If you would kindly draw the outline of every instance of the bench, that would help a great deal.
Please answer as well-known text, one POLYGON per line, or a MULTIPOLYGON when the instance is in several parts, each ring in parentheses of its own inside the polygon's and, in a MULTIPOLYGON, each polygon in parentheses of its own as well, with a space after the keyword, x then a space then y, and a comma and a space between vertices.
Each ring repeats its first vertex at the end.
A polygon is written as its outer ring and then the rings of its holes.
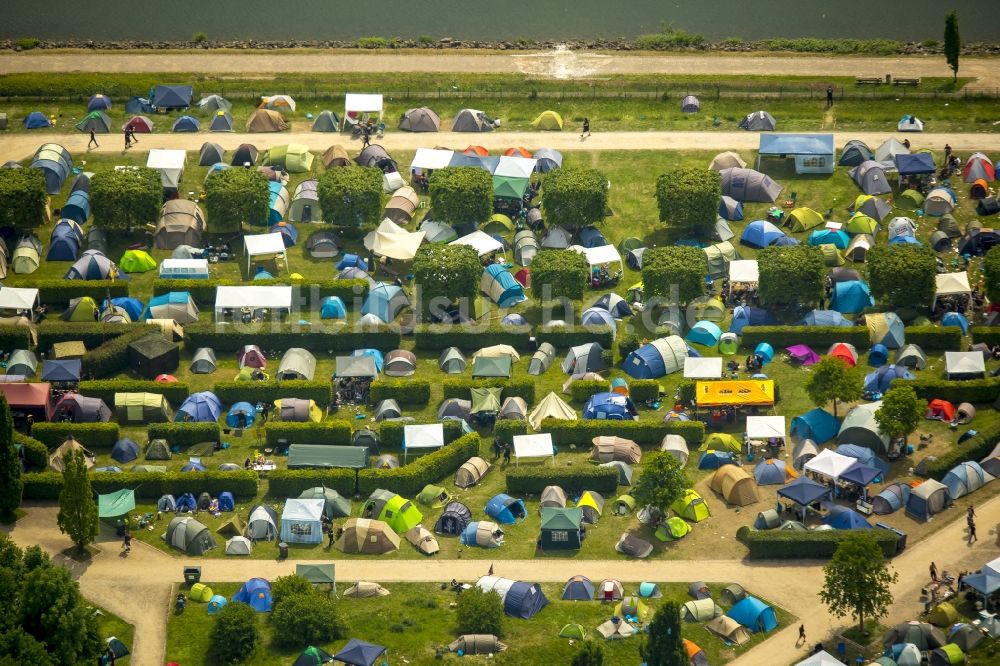
POLYGON ((919 78, 898 78, 894 79, 894 85, 917 86, 921 83, 921 79, 919 78))
POLYGON ((855 77, 856 85, 879 85, 883 82, 882 78, 878 77, 855 77))

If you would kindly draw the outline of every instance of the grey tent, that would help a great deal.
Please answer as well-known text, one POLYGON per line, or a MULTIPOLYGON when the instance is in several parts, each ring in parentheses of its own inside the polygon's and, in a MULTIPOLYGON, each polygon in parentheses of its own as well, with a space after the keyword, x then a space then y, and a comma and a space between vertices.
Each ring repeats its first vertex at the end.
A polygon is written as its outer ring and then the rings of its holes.
POLYGON ((615 547, 618 552, 631 557, 640 558, 646 558, 652 553, 653 547, 649 542, 635 535, 626 532, 622 534, 615 547))
POLYGON ((98 227, 92 227, 87 234, 87 249, 92 250, 96 250, 106 254, 107 248, 107 242, 106 235, 103 230, 98 227))
POLYGON ((730 262, 738 260, 742 258, 737 249, 729 240, 724 242, 702 248, 706 255, 708 266, 708 274, 714 278, 720 277, 728 275, 730 262))
POLYGON ((399 418, 401 415, 401 410, 397 401, 393 399, 384 399, 377 404, 374 409, 374 418, 376 422, 390 419, 399 418))
POLYGON ((873 236, 868 234, 858 234, 852 238, 844 254, 846 258, 852 261, 861 263, 866 261, 868 251, 876 244, 873 236))
POLYGON ((62 279, 69 280, 104 280, 113 279, 118 273, 118 266, 100 252, 95 250, 87 250, 67 271, 62 279))
POLYGON ((75 423, 87 423, 106 422, 110 420, 112 414, 106 403, 100 398, 83 396, 76 393, 66 393, 56 403, 54 409, 56 418, 63 416, 75 423))
MULTIPOLYGON (((337 256, 340 251, 336 236, 332 232, 326 231, 320 231, 313 234, 306 243, 306 249, 313 258, 332 258, 337 256)), ((294 208, 295 202, 293 199, 292 205, 294 208)))
POLYGON ((282 356, 277 372, 277 379, 281 379, 286 380, 291 379, 312 380, 315 374, 316 364, 316 358, 308 350, 301 348, 294 347, 288 349, 282 356))
POLYGON ((148 444, 144 453, 145 460, 168 460, 172 459, 172 453, 165 439, 153 439, 148 444))
POLYGON ((692 95, 687 95, 682 100, 680 106, 682 113, 695 113, 700 111, 700 102, 696 96, 692 95))
POLYGON ((190 555, 199 556, 211 549, 217 547, 217 543, 208 528, 203 524, 191 517, 175 517, 170 522, 162 538, 171 546, 185 552, 190 555))
POLYGON ((416 358, 414 354, 408 350, 398 349, 390 352, 386 355, 383 369, 384 375, 395 377, 401 377, 410 376, 414 374, 416 370, 416 358))
POLYGON ((979 352, 961 352, 945 351, 945 372, 947 379, 952 380, 981 379, 985 377, 985 364, 983 354, 979 352))
POLYGON ((487 132, 493 130, 493 124, 484 112, 478 110, 465 108, 459 111, 453 120, 451 132, 487 132))
POLYGON ((309 179, 298 184, 293 192, 291 202, 285 216, 287 220, 294 222, 323 222, 323 216, 318 197, 318 181, 314 179, 309 179))
POLYGON ((742 119, 739 125, 740 128, 749 131, 774 131, 776 124, 774 117, 769 113, 765 111, 756 111, 749 114, 742 119))
POLYGON ((750 202, 773 203, 782 190, 782 186, 766 175, 755 170, 744 168, 729 168, 721 171, 722 187, 722 194, 742 202, 750 202))
POLYGON ((570 348, 561 365, 563 372, 570 375, 578 377, 588 372, 600 372, 606 368, 603 356, 603 348, 597 343, 587 343, 570 348))
POLYGON ((926 355, 918 345, 914 344, 907 344, 898 350, 895 364, 920 370, 924 369, 927 364, 926 355))
POLYGON ((946 234, 949 238, 958 238, 962 236, 960 228, 954 216, 949 213, 945 213, 938 221, 937 226, 937 230, 941 231, 946 234))
POLYGON ((874 159, 874 154, 868 146, 863 141, 857 140, 850 140, 845 145, 842 151, 840 160, 838 161, 839 166, 850 166, 852 167, 860 165, 864 161, 874 159))
POLYGON ((246 529, 245 536, 252 541, 256 541, 265 540, 270 541, 276 539, 279 533, 278 526, 278 518, 277 514, 271 507, 264 505, 255 505, 249 512, 246 529))
POLYGON ((215 371, 217 367, 217 361, 215 353, 213 349, 206 347, 196 349, 189 369, 194 374, 209 374, 215 371))
POLYGON ((181 245, 186 245, 196 247, 200 246, 205 225, 205 216, 198 204, 188 199, 173 199, 168 201, 161 207, 160 214, 154 234, 154 246, 158 249, 175 249, 181 245))
POLYGON ((539 247, 539 242, 533 231, 526 229, 517 232, 514 237, 513 249, 515 261, 522 266, 529 267, 538 251, 539 247))
POLYGON ((218 144, 210 142, 205 142, 202 146, 199 152, 199 166, 211 166, 217 163, 223 162, 224 158, 224 149, 218 144))
POLYGON ((459 348, 455 347, 449 347, 442 352, 439 358, 439 368, 444 372, 448 374, 459 374, 465 371, 467 364, 466 358, 459 348))
POLYGON ((373 166, 378 168, 385 173, 390 173, 398 171, 396 163, 387 152, 384 147, 378 144, 371 144, 363 149, 359 155, 355 158, 355 162, 361 166, 373 166))
POLYGON ((888 450, 889 438, 881 433, 874 415, 881 406, 881 401, 856 406, 849 411, 841 424, 837 440, 838 445, 843 444, 854 444, 869 448, 877 453, 884 453, 888 450))
POLYGON ((507 647, 504 643, 500 642, 497 636, 492 634, 464 634, 459 637, 448 645, 449 651, 456 653, 467 655, 487 655, 490 657, 497 653, 505 651, 507 647))
POLYGON ((435 132, 439 131, 441 122, 437 114, 427 107, 420 107, 407 110, 403 115, 400 122, 399 129, 404 131, 417 132, 435 132))
POLYGON ((38 360, 34 353, 28 350, 23 349, 13 350, 8 360, 6 371, 6 375, 22 375, 28 378, 34 377, 37 371, 38 364, 38 360))
POLYGON ((351 503, 349 499, 343 497, 335 490, 328 488, 317 486, 303 491, 299 496, 300 499, 320 499, 324 500, 323 514, 331 519, 350 516, 351 512, 351 503))
POLYGON ((472 514, 469 508, 461 502, 456 501, 452 501, 445 506, 443 512, 434 525, 434 533, 453 536, 459 536, 472 521, 472 514))
POLYGON ((223 110, 219 110, 214 113, 207 129, 212 132, 234 132, 234 120, 231 114, 227 111, 223 110))
POLYGON ((455 474, 454 482, 456 486, 464 489, 476 485, 489 470, 491 467, 490 463, 481 457, 475 456, 459 467, 455 474))
POLYGON ((311 128, 312 132, 337 132, 340 125, 340 120, 334 112, 329 110, 322 110, 316 117, 311 128))
POLYGON ((416 210, 420 203, 419 198, 415 190, 409 187, 402 187, 397 190, 385 205, 382 216, 399 225, 406 225, 411 221, 416 210))
POLYGON ((474 357, 472 374, 473 378, 511 378, 513 361, 507 354, 502 356, 480 356, 474 357))
POLYGON ((234 166, 256 165, 259 153, 258 149, 252 144, 245 143, 239 145, 232 154, 231 165, 234 166))
POLYGON ((868 160, 851 169, 848 174, 863 192, 870 195, 885 194, 892 192, 891 187, 886 177, 884 166, 880 163, 872 160, 868 160))
POLYGON ((934 515, 942 511, 951 504, 947 486, 933 479, 929 479, 913 487, 906 502, 905 513, 918 520, 927 521, 934 515))
POLYGON ((849 207, 849 211, 854 212, 859 212, 881 222, 891 213, 892 207, 889 203, 879 197, 859 195, 858 199, 849 207), (862 200, 860 205, 856 205, 858 200, 862 200))
POLYGON ((518 420, 522 421, 526 420, 527 408, 527 404, 523 398, 516 396, 509 396, 503 402, 498 415, 499 419, 518 420))
POLYGON ((890 138, 878 147, 875 152, 874 161, 889 169, 895 169, 895 156, 901 154, 909 154, 910 150, 895 138, 890 138))
POLYGON ((457 398, 450 398, 443 401, 438 410, 438 419, 453 418, 464 420, 468 420, 470 415, 471 407, 471 401, 457 398))
POLYGON ((562 166, 563 158, 562 154, 557 150, 550 148, 540 148, 533 154, 533 158, 537 160, 536 170, 542 173, 547 173, 562 166))
POLYGON ((952 247, 952 240, 945 231, 935 230, 931 235, 929 242, 932 248, 936 252, 944 252, 950 250, 952 247))
POLYGON ((232 111, 232 103, 221 96, 216 94, 211 94, 202 98, 197 102, 197 106, 201 109, 206 111, 213 112, 221 110, 226 111, 232 111))
POLYGON ((546 486, 543 490, 540 496, 540 509, 548 507, 565 508, 567 504, 567 497, 565 492, 560 486, 546 486))
POLYGON ((528 369, 528 374, 534 376, 543 374, 550 366, 556 353, 556 349, 549 342, 544 342, 539 345, 538 349, 531 358, 528 369))

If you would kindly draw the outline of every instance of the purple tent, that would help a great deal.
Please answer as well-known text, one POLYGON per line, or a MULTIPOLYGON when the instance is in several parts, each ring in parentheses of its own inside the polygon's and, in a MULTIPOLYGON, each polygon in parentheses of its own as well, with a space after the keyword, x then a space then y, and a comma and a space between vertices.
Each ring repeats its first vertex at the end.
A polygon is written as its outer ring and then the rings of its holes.
POLYGON ((820 356, 815 353, 811 348, 803 344, 799 344, 785 348, 793 360, 804 366, 810 366, 815 364, 820 360, 820 356))

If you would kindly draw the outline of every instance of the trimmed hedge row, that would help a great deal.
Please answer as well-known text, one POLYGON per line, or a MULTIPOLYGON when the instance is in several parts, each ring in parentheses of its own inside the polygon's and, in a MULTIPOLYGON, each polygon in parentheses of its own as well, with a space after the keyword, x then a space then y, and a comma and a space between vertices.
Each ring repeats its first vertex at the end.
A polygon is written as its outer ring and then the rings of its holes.
POLYGON ((22 448, 22 452, 29 469, 35 469, 42 470, 47 466, 48 462, 49 449, 45 444, 34 438, 26 436, 15 431, 14 434, 14 444, 22 448))
POLYGON ((439 351, 454 346, 466 350, 473 350, 501 344, 509 345, 517 349, 526 350, 532 349, 531 340, 531 328, 527 326, 502 326, 498 324, 492 324, 486 327, 474 324, 427 324, 416 326, 414 332, 415 349, 427 351, 439 351))
POLYGON ((331 383, 327 381, 315 381, 293 380, 284 381, 274 380, 265 381, 227 381, 216 383, 213 391, 223 404, 232 404, 243 400, 252 404, 263 403, 270 403, 282 398, 313 399, 319 407, 325 408, 330 404, 332 391, 331 383))
MULTIPOLYGON (((829 559, 843 540, 852 533, 852 530, 831 530, 815 532, 794 532, 786 530, 772 530, 756 531, 747 526, 741 526, 737 532, 737 538, 748 547, 750 559, 829 559)), ((898 537, 894 532, 881 528, 875 528, 866 532, 875 538, 886 557, 891 557, 896 554, 898 537)))
POLYGON ((411 463, 394 469, 366 469, 358 471, 358 493, 365 498, 376 489, 381 488, 392 491, 412 499, 428 484, 436 483, 451 474, 472 457, 479 454, 480 446, 480 438, 478 434, 472 433, 463 436, 453 442, 434 452, 421 456, 411 463))
POLYGON ((660 394, 660 386, 658 381, 654 380, 631 380, 628 384, 630 395, 634 403, 639 404, 658 399, 660 394))
POLYGON ((634 441, 641 446, 658 446, 666 434, 677 434, 683 437, 690 448, 699 447, 705 436, 704 424, 699 421, 687 421, 664 423, 629 421, 585 420, 569 421, 553 419, 545 419, 539 431, 551 433, 554 445, 560 447, 575 444, 579 447, 590 446, 593 438, 599 436, 617 436, 634 441))
POLYGON ((549 485, 559 486, 569 494, 574 494, 586 490, 596 491, 605 495, 606 500, 613 500, 618 487, 618 472, 616 468, 593 465, 578 465, 571 468, 556 466, 531 466, 508 468, 506 472, 506 491, 512 494, 531 494, 538 495, 549 485))
POLYGON ((25 326, 0 326, 0 348, 7 350, 25 349, 29 350, 33 348, 31 332, 29 328, 25 326))
POLYGON ((823 353, 833 344, 839 342, 850 343, 860 350, 870 347, 870 335, 867 327, 774 326, 747 326, 742 329, 741 344, 744 348, 752 349, 762 342, 770 343, 776 350, 797 344, 804 344, 814 347, 818 353, 823 353))
POLYGON ((221 436, 221 429, 217 422, 176 422, 172 423, 156 423, 148 425, 147 434, 149 439, 164 439, 171 445, 188 446, 205 442, 214 442, 219 440, 221 436))
POLYGON ((350 498, 356 496, 357 476, 355 470, 345 469, 285 469, 271 471, 268 478, 269 485, 268 496, 285 499, 299 496, 304 490, 320 486, 333 489, 345 497, 350 498))
MULTIPOLYGON (((404 427, 406 423, 395 421, 382 422, 379 428, 380 451, 393 450, 402 450, 404 435, 404 427)), ((442 422, 444 439, 446 445, 460 438, 463 433, 462 422, 450 419, 442 422)))
POLYGON ((90 423, 50 422, 35 422, 32 427, 31 435, 51 449, 58 447, 71 437, 76 439, 85 447, 92 450, 101 449, 111 449, 120 437, 119 424, 110 422, 90 423))
MULTIPOLYGON (((130 331, 130 327, 119 324, 63 322, 47 320, 38 327, 38 348, 47 353, 54 343, 72 341, 82 341, 88 350, 94 349, 130 331)), ((147 332, 154 329, 143 329, 147 332)))
POLYGON ((221 328, 213 324, 194 324, 185 327, 185 341, 188 348, 211 347, 218 353, 232 353, 238 351, 250 339, 263 349, 283 351, 293 347, 302 347, 319 354, 328 351, 352 351, 359 348, 374 348, 384 351, 390 351, 400 347, 400 334, 398 328, 384 327, 374 330, 357 330, 345 324, 337 325, 324 322, 319 326, 300 325, 296 323, 247 325, 233 325, 221 328))
POLYGON ((939 398, 955 403, 968 402, 976 404, 983 403, 993 403, 1000 395, 1000 378, 989 377, 984 379, 954 381, 932 378, 918 378, 905 383, 913 387, 919 397, 929 400, 939 398))
POLYGON ((529 406, 535 402, 535 392, 536 386, 534 380, 530 378, 506 379, 501 378, 481 379, 449 378, 442 381, 444 399, 452 398, 469 399, 471 388, 502 388, 501 399, 513 396, 517 396, 523 398, 529 406))
MULTIPOLYGON (((584 402, 595 393, 606 392, 610 389, 610 382, 602 380, 576 380, 570 386, 571 402, 584 402)), ((659 383, 655 380, 630 380, 628 384, 630 397, 637 405, 658 398, 660 390, 659 383)))
MULTIPOLYGON (((100 473, 91 475, 92 489, 99 494, 114 492, 123 488, 132 488, 138 500, 155 500, 165 494, 179 495, 188 492, 196 496, 204 491, 216 496, 225 491, 232 492, 237 499, 252 499, 258 493, 258 478, 256 472, 242 470, 230 472, 211 471, 197 474, 176 472, 156 473, 100 473)), ((24 482, 24 500, 57 500, 63 484, 62 473, 48 471, 21 475, 24 482)))
POLYGON ((74 280, 52 279, 36 279, 31 281, 31 285, 39 290, 39 299, 42 304, 65 307, 69 300, 75 298, 89 296, 99 303, 107 298, 110 292, 110 298, 127 297, 129 293, 127 282, 111 280, 74 280))
MULTIPOLYGON (((297 284, 291 282, 291 286, 298 288, 298 292, 293 294, 293 303, 299 302, 304 307, 318 307, 321 301, 328 296, 339 296, 349 309, 355 298, 364 298, 369 290, 367 280, 354 279, 348 280, 326 279, 310 281, 297 284)), ((154 279, 152 288, 154 297, 173 291, 188 291, 198 304, 207 305, 215 302, 216 290, 217 286, 239 286, 240 281, 225 279, 154 279)), ((289 286, 289 279, 276 278, 269 280, 254 280, 254 286, 289 286)))
POLYGON ((138 325, 130 327, 121 335, 108 341, 93 349, 88 350, 82 359, 82 377, 97 378, 112 375, 122 371, 129 367, 129 345, 155 331, 147 326, 138 325))
POLYGON ((502 445, 513 445, 513 436, 523 435, 527 434, 528 429, 528 425, 526 421, 502 419, 496 422, 494 426, 493 435, 496 442, 502 445))
POLYGON ((991 346, 1000 343, 1000 326, 989 327, 983 326, 971 327, 971 334, 972 338, 975 343, 984 343, 991 346))
POLYGON ((916 344, 926 351, 959 351, 962 346, 962 330, 958 327, 942 327, 930 325, 926 326, 909 326, 905 328, 905 343, 910 344, 916 344))
POLYGON ((371 384, 369 395, 370 403, 375 404, 384 399, 394 399, 401 405, 425 405, 430 401, 431 386, 429 380, 411 379, 378 379, 371 384))
POLYGON ((114 399, 115 393, 126 392, 145 392, 163 395, 176 409, 190 394, 190 386, 185 382, 162 382, 121 379, 113 380, 91 380, 81 381, 79 385, 79 392, 84 395, 102 399, 110 406, 114 405, 114 399))
POLYGON ((271 421, 265 424, 264 428, 265 440, 268 446, 275 448, 278 444, 278 440, 285 439, 289 444, 350 445, 352 440, 352 424, 345 420, 315 422, 289 422, 271 421))
POLYGON ((548 342, 558 349, 563 349, 579 345, 595 342, 599 344, 606 350, 612 349, 615 333, 609 326, 601 325, 599 326, 575 326, 538 329, 535 336, 538 343, 548 342))
POLYGON ((610 387, 609 381, 603 380, 578 380, 570 383, 570 402, 583 403, 594 394, 608 391, 610 387))
POLYGON ((1000 425, 995 425, 979 430, 977 435, 960 444, 953 445, 949 450, 926 465, 926 476, 940 481, 951 469, 962 462, 969 460, 979 461, 989 455, 1000 440, 1000 425))

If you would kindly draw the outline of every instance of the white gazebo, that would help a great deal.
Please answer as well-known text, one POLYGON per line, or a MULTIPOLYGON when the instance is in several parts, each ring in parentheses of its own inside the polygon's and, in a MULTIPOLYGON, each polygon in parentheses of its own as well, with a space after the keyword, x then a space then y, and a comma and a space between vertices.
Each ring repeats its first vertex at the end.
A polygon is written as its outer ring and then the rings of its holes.
POLYGON ((29 320, 31 317, 31 312, 39 303, 39 290, 36 288, 26 288, 6 287, 4 286, 0 288, 0 310, 5 311, 13 311, 16 313, 27 311, 29 320))
POLYGON ((281 259, 287 271, 288 267, 284 241, 281 233, 276 232, 267 234, 249 235, 244 235, 244 246, 247 263, 247 276, 252 278, 251 268, 255 258, 259 258, 277 261, 281 259))
POLYGON ((538 159, 511 156, 501 156, 493 173, 494 176, 521 178, 530 178, 536 167, 538 159))
POLYGON ((719 379, 722 377, 723 361, 722 357, 686 357, 684 364, 684 377, 692 379, 719 379))
POLYGON ((857 459, 841 454, 829 449, 824 449, 816 456, 811 459, 805 464, 804 469, 807 472, 811 472, 832 480, 837 481, 841 475, 857 463, 857 459))
POLYGON ((759 283, 759 268, 757 260, 736 260, 729 263, 729 290, 731 295, 734 284, 750 285, 755 286, 759 283))
POLYGON ((617 263, 621 264, 622 260, 617 248, 613 245, 605 245, 592 248, 580 248, 576 250, 583 254, 591 267, 617 263))
POLYGON ((292 303, 292 286, 218 286, 216 290, 215 315, 217 320, 221 320, 223 311, 227 309, 238 311, 244 308, 255 309, 279 309, 290 310, 292 303))
POLYGON ((547 433, 541 433, 529 435, 517 435, 513 437, 515 464, 519 464, 520 459, 525 458, 549 458, 554 465, 554 449, 551 434, 547 433))
POLYGON ((420 452, 427 450, 438 449, 444 446, 443 423, 433 423, 431 424, 412 424, 404 425, 404 432, 403 445, 405 462, 410 451, 414 450, 420 452))
POLYGON ((503 244, 479 229, 450 243, 452 245, 467 245, 472 247, 476 250, 477 254, 481 257, 494 252, 503 250, 503 244))
POLYGON ((936 275, 936 290, 935 301, 943 296, 956 295, 971 295, 971 288, 967 271, 953 273, 945 273, 936 275))
POLYGON ((410 165, 411 173, 420 173, 432 171, 443 168, 448 167, 454 155, 454 151, 450 150, 431 148, 418 148, 410 165))
POLYGON ((358 120, 362 119, 367 115, 376 115, 381 122, 383 110, 383 94, 369 94, 347 93, 345 97, 345 106, 344 123, 353 114, 358 120))
POLYGON ((147 160, 147 167, 159 171, 161 178, 161 183, 164 188, 177 189, 182 178, 186 162, 186 151, 170 149, 150 149, 147 160))

